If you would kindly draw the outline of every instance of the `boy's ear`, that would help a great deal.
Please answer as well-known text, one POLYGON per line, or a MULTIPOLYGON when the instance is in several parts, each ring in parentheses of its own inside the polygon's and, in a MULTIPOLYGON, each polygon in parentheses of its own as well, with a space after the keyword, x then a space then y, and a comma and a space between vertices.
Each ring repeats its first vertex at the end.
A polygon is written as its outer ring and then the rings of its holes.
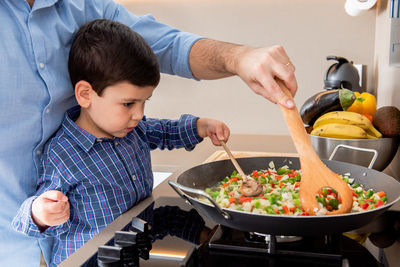
POLYGON ((91 84, 83 80, 80 81, 75 84, 75 96, 77 101, 80 106, 84 108, 88 108, 91 104, 91 96, 93 92, 94 92, 92 87, 91 84))

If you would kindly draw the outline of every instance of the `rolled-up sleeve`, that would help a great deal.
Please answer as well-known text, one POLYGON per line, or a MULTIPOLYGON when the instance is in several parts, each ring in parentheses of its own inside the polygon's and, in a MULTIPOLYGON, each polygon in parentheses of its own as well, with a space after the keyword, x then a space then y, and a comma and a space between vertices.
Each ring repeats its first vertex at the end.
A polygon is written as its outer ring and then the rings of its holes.
POLYGON ((189 62, 189 54, 192 47, 195 42, 203 38, 203 37, 190 33, 181 31, 168 25, 159 22, 150 14, 142 16, 137 16, 120 4, 111 1, 106 5, 105 12, 105 16, 111 19, 122 23, 128 26, 141 35, 152 48, 158 59, 160 66, 161 72, 173 75, 194 79, 196 79, 192 73, 189 62))
POLYGON ((194 149, 197 144, 204 140, 198 135, 196 123, 199 118, 195 116, 187 114, 184 114, 177 120, 147 118, 145 117, 139 124, 136 130, 140 137, 146 139, 146 141, 149 145, 150 149, 169 149, 184 148, 189 151, 194 149))

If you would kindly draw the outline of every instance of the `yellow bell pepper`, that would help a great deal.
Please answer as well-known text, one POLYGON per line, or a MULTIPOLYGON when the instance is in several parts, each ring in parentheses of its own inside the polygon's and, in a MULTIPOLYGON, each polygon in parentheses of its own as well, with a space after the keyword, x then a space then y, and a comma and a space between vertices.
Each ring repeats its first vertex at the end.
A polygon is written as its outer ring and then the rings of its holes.
POLYGON ((356 99, 353 103, 346 111, 350 111, 355 112, 362 114, 368 114, 372 116, 373 116, 377 109, 376 99, 375 96, 369 93, 365 92, 361 93, 355 92, 356 99))

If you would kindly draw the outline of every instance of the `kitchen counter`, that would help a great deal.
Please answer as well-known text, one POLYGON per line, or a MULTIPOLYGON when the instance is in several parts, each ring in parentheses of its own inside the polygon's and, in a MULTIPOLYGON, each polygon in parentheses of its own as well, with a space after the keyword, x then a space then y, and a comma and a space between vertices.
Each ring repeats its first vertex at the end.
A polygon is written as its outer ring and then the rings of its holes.
MULTIPOLYGON (((171 172, 173 174, 155 188, 151 196, 140 203, 123 214, 114 221, 105 229, 79 249, 59 266, 78 266, 84 262, 88 255, 94 254, 99 246, 104 244, 114 236, 114 232, 118 231, 130 222, 132 218, 137 216, 141 211, 157 198, 161 196, 171 196, 176 197, 177 195, 167 183, 168 180, 176 180, 180 173, 192 167, 200 164, 208 160, 211 155, 218 153, 222 147, 215 147, 207 138, 192 151, 179 150, 165 151, 157 150, 152 152, 152 156, 153 170, 159 172, 171 172)), ((289 136, 245 135, 232 135, 228 143, 229 147, 232 151, 244 151, 252 153, 257 152, 262 152, 270 156, 295 156, 296 150, 289 136)), ((400 205, 398 202, 395 208, 400 210, 400 205)))

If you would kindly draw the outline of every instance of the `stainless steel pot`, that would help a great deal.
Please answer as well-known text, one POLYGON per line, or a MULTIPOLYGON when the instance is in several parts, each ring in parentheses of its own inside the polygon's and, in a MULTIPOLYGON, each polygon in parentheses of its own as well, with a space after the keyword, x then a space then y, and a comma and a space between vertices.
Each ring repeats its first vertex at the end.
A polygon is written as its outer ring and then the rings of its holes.
POLYGON ((321 159, 329 159, 335 149, 339 145, 346 145, 358 148, 370 149, 370 151, 364 150, 347 149, 347 146, 339 146, 333 158, 331 159, 343 162, 346 162, 362 166, 367 167, 374 155, 373 149, 377 152, 376 160, 372 167, 374 169, 380 171, 384 170, 390 163, 396 154, 400 141, 400 137, 372 139, 341 139, 321 137, 312 135, 309 135, 312 145, 314 149, 321 159))

